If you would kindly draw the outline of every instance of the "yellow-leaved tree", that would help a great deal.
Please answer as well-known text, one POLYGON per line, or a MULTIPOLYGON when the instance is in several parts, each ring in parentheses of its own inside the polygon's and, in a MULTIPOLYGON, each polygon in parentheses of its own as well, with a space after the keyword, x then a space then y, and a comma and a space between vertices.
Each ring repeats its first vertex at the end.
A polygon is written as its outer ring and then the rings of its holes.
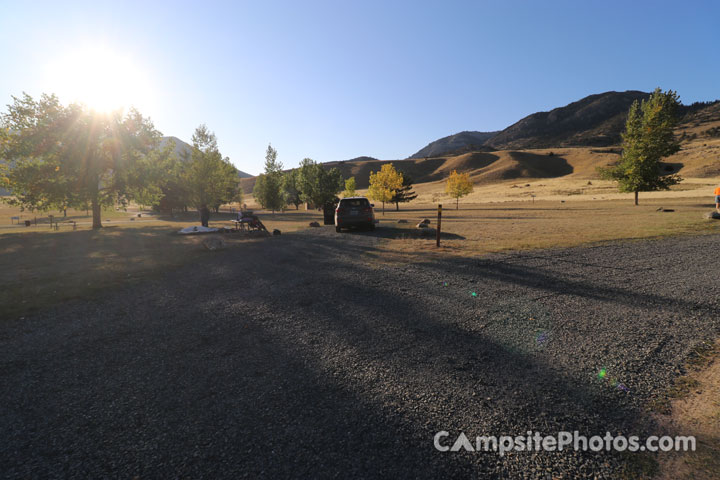
POLYGON ((473 183, 470 178, 468 173, 459 173, 454 169, 448 178, 445 190, 447 194, 456 199, 456 211, 459 207, 459 198, 465 196, 473 191, 473 183))
POLYGON ((391 201, 396 193, 403 185, 403 179, 402 174, 395 169, 392 164, 389 163, 382 166, 380 171, 370 173, 368 195, 372 199, 383 202, 383 215, 384 213, 384 204, 391 201))
POLYGON ((343 196, 346 197, 352 197, 356 195, 356 184, 355 177, 351 177, 347 179, 345 179, 345 191, 343 192, 343 196))

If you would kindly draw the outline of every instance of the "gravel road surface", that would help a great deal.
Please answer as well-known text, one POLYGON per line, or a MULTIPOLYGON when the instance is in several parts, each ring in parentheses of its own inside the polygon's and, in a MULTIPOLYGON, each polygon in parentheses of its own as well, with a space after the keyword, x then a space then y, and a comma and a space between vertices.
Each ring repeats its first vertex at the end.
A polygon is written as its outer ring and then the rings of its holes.
POLYGON ((208 252, 202 264, 188 265, 133 286, 119 287, 97 301, 71 301, 34 316, 0 321, 0 476, 7 478, 487 478, 616 477, 627 457, 605 452, 518 452, 502 456, 492 452, 437 452, 432 443, 436 432, 449 431, 448 444, 462 431, 469 435, 525 435, 528 430, 545 434, 577 430, 584 435, 658 432, 645 406, 683 372, 682 365, 698 342, 720 335, 718 236, 701 236, 466 258, 422 259, 406 264, 386 263, 378 244, 381 233, 335 233, 333 228, 321 228, 251 242, 219 252, 208 252))

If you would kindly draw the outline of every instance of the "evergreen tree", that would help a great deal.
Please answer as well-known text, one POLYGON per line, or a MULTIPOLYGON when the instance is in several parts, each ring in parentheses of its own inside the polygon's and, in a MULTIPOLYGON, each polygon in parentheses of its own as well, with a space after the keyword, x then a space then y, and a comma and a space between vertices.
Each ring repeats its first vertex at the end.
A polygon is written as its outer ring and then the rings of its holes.
POLYGON ((396 211, 399 211, 399 203, 406 203, 411 201, 417 198, 417 194, 412 190, 413 186, 413 182, 412 178, 408 175, 402 172, 400 172, 403 178, 402 187, 397 190, 395 194, 391 200, 391 202, 396 204, 396 211))

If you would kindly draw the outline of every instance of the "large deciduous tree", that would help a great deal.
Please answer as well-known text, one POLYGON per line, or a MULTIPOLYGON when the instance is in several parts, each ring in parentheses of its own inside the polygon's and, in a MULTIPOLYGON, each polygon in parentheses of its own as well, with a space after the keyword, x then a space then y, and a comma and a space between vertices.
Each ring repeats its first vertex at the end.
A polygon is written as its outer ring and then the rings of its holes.
POLYGON ((468 173, 459 173, 455 170, 453 170, 448 178, 446 182, 446 193, 456 200, 456 210, 459 209, 459 198, 467 195, 473 191, 473 183, 468 173))
POLYGON ((321 165, 309 158, 305 158, 300 164, 298 171, 298 184, 302 193, 301 198, 305 201, 311 203, 315 208, 320 208, 335 200, 336 196, 343 188, 343 180, 341 172, 336 168, 326 169, 321 165))
POLYGON ((666 190, 682 180, 679 175, 664 173, 661 167, 661 159, 679 151, 679 143, 674 134, 674 128, 677 123, 677 111, 680 99, 675 91, 662 92, 658 87, 648 99, 639 104, 636 100, 630 108, 623 137, 623 149, 620 161, 612 167, 600 168, 599 172, 603 178, 617 181, 620 192, 633 192, 635 205, 638 205, 638 193, 646 191, 666 190))
POLYGON ((101 211, 103 206, 127 202, 147 178, 135 173, 144 156, 153 151, 159 142, 160 134, 149 120, 133 109, 124 115, 118 112, 104 114, 93 111, 81 104, 62 105, 56 96, 43 94, 37 101, 25 93, 21 98, 13 97, 13 102, 0 118, 1 145, 0 152, 6 163, 4 185, 13 193, 8 202, 24 209, 41 210, 91 207, 93 216, 92 228, 101 228, 101 211))
POLYGON ((224 203, 238 201, 241 194, 237 169, 232 164, 227 157, 223 158, 218 148, 215 134, 209 131, 205 125, 200 125, 192 136, 193 146, 190 162, 186 167, 183 174, 190 204, 196 206, 202 215, 209 215, 209 208, 216 210, 224 203))
POLYGON ((174 209, 186 210, 190 202, 190 188, 186 176, 186 170, 191 162, 191 151, 181 151, 177 154, 175 140, 169 139, 164 148, 173 153, 161 156, 160 161, 151 163, 151 174, 157 179, 152 182, 161 191, 160 198, 153 205, 157 207, 159 211, 163 212, 172 213, 174 209))
POLYGON ((134 169, 128 172, 130 197, 141 206, 159 206, 170 192, 176 192, 180 201, 184 201, 185 196, 178 193, 176 184, 181 183, 182 165, 174 151, 175 144, 173 140, 160 148, 152 150, 138 160, 134 169))
POLYGON ((370 172, 368 194, 372 199, 383 202, 383 215, 385 202, 391 202, 396 194, 403 186, 403 175, 397 171, 391 163, 383 164, 379 172, 370 172))
POLYGON ((351 177, 347 179, 345 179, 345 189, 343 193, 344 198, 345 197, 352 197, 356 195, 356 182, 355 177, 351 177))
POLYGON ((302 203, 301 192, 298 179, 299 175, 298 169, 293 169, 283 173, 282 186, 283 197, 286 203, 293 204, 298 211, 300 203, 302 203))
POLYGON ((257 179, 253 190, 253 194, 255 198, 262 207, 273 211, 280 210, 287 204, 283 193, 283 175, 282 171, 283 167, 282 163, 277 160, 277 151, 269 144, 266 153, 266 158, 264 174, 259 175, 257 179))

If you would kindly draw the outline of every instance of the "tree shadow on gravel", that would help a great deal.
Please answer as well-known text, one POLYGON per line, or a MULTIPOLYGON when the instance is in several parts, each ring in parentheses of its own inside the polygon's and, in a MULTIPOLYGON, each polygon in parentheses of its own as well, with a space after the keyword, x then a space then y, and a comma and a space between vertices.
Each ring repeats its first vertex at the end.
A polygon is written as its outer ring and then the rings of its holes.
MULTIPOLYGON (((4 439, 2 463, 17 478, 62 472, 64 476, 175 476, 309 478, 364 477, 412 477, 416 478, 562 475, 571 477, 616 476, 621 462, 614 454, 565 452, 520 453, 501 457, 494 453, 440 453, 433 448, 433 435, 440 430, 450 431, 449 443, 461 431, 474 435, 524 435, 529 429, 547 435, 576 430, 587 436, 610 432, 642 435, 656 427, 645 413, 626 401, 623 392, 598 388, 571 375, 552 356, 510 348, 490 333, 468 331, 458 321, 474 317, 473 309, 457 295, 434 293, 412 270, 425 268, 442 276, 459 268, 461 260, 410 265, 407 272, 364 261, 377 251, 370 239, 358 234, 351 248, 335 235, 303 234, 278 237, 208 256, 201 267, 189 266, 132 290, 115 293, 96 306, 66 304, 47 318, 62 333, 52 335, 33 322, 34 334, 24 333, 21 345, 1 334, 3 366, 18 358, 23 361, 1 374, 4 384, 18 385, 0 394, 4 439)), ((575 284, 542 271, 523 283, 517 270, 487 263, 479 272, 497 282, 532 286, 552 280, 575 284)), ((600 294, 603 301, 613 292, 600 294)))
MULTIPOLYGON (((439 478, 448 474, 471 476, 469 465, 432 455, 432 443, 415 432, 416 427, 389 409, 383 409, 335 383, 330 372, 316 370, 310 359, 299 356, 291 338, 280 337, 262 327, 262 318, 219 315, 183 304, 183 312, 144 318, 142 342, 116 336, 122 330, 129 336, 131 319, 111 314, 91 321, 85 327, 91 330, 84 339, 73 338, 61 349, 27 361, 15 374, 22 376, 39 367, 42 374, 0 394, 4 413, 0 422, 4 435, 0 450, 4 474, 11 478, 80 476, 250 478, 349 478, 388 477, 439 478), (202 329, 187 324, 202 319, 202 329), (174 325, 174 333, 167 332, 167 321, 174 325), (27 404, 27 394, 36 400, 27 404)), ((14 381, 5 369, 2 381, 14 381)))
MULTIPOLYGON (((680 298, 641 292, 619 287, 600 285, 597 281, 583 280, 576 280, 561 276, 556 272, 542 268, 525 265, 514 265, 504 260, 483 259, 474 261, 466 272, 486 280, 496 281, 514 285, 527 287, 550 295, 570 295, 598 301, 611 302, 627 306, 636 306, 640 304, 650 305, 655 308, 659 306, 680 310, 696 310, 700 308, 716 308, 712 302, 700 303, 693 301, 686 301, 680 298)), ((441 262, 423 262, 419 265, 443 272, 452 272, 462 265, 462 269, 468 266, 467 260, 449 258, 441 262)), ((585 265, 589 267, 622 270, 626 269, 605 265, 585 265)))
MULTIPOLYGON (((260 306, 269 302, 273 304, 273 319, 262 324, 280 338, 295 339, 295 354, 314 366, 320 377, 331 378, 345 390, 353 392, 380 410, 392 409, 405 422, 410 422, 429 446, 436 431, 465 432, 471 435, 520 435, 530 430, 547 434, 577 430, 588 436, 612 431, 637 434, 655 429, 652 419, 624 400, 622 392, 594 388, 567 375, 549 359, 511 349, 489 336, 458 328, 453 318, 459 312, 450 305, 434 305, 405 278, 401 284, 411 288, 392 289, 386 284, 376 285, 366 281, 374 277, 372 269, 353 264, 333 264, 326 253, 327 264, 317 264, 311 275, 304 264, 291 265, 285 272, 286 278, 303 279, 294 284, 274 283, 273 288, 283 293, 274 295, 266 286, 259 288, 269 294, 253 299, 244 299, 237 304, 260 306)), ((532 459, 528 453, 505 459, 486 454, 464 454, 449 456, 430 450, 428 454, 448 462, 471 462, 480 476, 498 472, 519 475, 532 465, 559 474, 592 475, 602 470, 601 464, 608 462, 619 469, 618 459, 611 454, 543 453, 532 459)))

